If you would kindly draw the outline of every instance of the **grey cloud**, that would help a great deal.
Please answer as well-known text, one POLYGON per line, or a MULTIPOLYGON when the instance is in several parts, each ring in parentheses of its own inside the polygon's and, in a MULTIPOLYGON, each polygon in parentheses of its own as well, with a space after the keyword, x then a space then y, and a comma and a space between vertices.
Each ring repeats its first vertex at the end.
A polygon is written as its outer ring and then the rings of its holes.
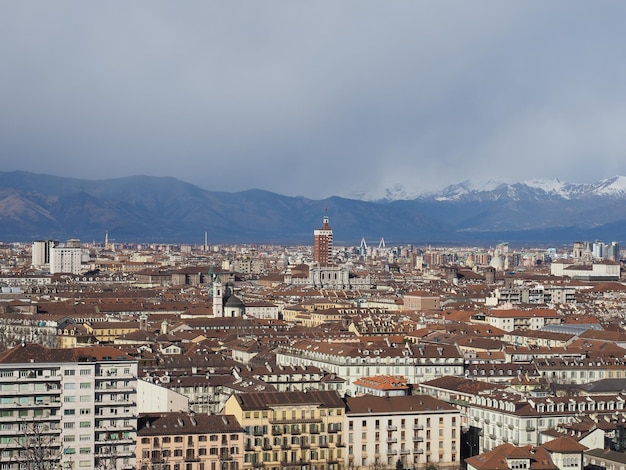
POLYGON ((626 8, 621 2, 604 1, 602 6, 580 1, 527 2, 469 1, 442 2, 194 2, 4 2, 0 7, 0 58, 7 73, 0 74, 0 143, 5 169, 18 169, 89 178, 104 178, 135 174, 170 175, 210 189, 232 191, 258 187, 285 194, 318 197, 384 189, 399 183, 413 190, 432 190, 467 179, 521 179, 542 176, 584 181, 626 172, 622 156, 625 138, 620 128, 625 107, 624 66, 619 49, 626 34, 619 23, 626 8))

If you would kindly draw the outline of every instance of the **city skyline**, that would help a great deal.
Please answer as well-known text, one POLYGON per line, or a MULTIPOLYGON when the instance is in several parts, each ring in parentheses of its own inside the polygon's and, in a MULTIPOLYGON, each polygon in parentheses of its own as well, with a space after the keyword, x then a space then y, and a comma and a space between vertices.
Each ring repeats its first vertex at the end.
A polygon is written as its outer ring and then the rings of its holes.
POLYGON ((431 191, 464 181, 520 181, 541 177, 586 183, 626 173, 623 151, 625 139, 618 123, 623 121, 626 97, 622 91, 626 67, 618 58, 626 33, 620 24, 626 5, 606 1, 601 8, 587 2, 410 2, 391 4, 364 2, 248 5, 152 2, 129 5, 116 2, 100 5, 66 0, 60 4, 12 2, 0 6, 0 53, 7 73, 0 76, 0 145, 5 170, 21 170, 83 178, 114 178, 132 175, 172 176, 210 190, 231 191, 258 188, 286 195, 314 198, 376 193, 400 184, 413 193, 431 191))

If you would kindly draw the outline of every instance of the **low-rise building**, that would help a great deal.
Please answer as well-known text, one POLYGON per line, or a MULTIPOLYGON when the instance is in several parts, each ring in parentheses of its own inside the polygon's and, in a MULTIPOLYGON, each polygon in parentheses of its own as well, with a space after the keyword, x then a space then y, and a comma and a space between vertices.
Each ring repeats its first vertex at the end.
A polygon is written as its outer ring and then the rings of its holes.
POLYGON ((214 469, 225 470, 237 470, 242 467, 243 457, 243 429, 234 416, 228 415, 217 415, 191 414, 174 412, 166 413, 141 415, 138 420, 137 441, 137 461, 136 468, 140 470, 165 469, 208 470, 214 469))

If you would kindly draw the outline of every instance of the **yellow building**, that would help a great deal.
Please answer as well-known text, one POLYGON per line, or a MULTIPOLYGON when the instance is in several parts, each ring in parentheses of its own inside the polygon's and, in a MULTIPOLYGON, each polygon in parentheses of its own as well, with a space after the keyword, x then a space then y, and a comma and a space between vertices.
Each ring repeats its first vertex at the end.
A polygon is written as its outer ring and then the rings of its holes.
POLYGON ((244 428, 244 470, 264 467, 269 470, 293 469, 340 470, 344 468, 344 443, 342 429, 345 405, 336 391, 308 391, 306 392, 283 392, 234 394, 227 401, 224 408, 224 413, 234 415, 244 428))
POLYGON ((84 325, 87 329, 89 333, 95 337, 99 343, 112 343, 117 338, 132 332, 139 330, 139 322, 106 322, 96 322, 84 325))

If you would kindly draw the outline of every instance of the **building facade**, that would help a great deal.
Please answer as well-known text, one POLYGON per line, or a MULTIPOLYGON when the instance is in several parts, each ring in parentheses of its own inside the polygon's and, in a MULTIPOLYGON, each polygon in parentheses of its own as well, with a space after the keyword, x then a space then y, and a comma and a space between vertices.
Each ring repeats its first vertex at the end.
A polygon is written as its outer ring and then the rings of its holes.
POLYGON ((347 466, 353 468, 397 468, 398 461, 402 463, 403 468, 416 468, 420 466, 434 465, 439 468, 452 467, 456 468, 460 465, 461 445, 460 432, 461 412, 447 403, 426 395, 383 397, 365 396, 347 398, 345 435, 347 443, 347 466))
POLYGON ((243 459, 243 430, 234 416, 220 415, 191 414, 179 412, 148 414, 139 417, 137 436, 137 469, 142 470, 162 469, 177 470, 237 470, 241 468, 243 459))
POLYGON ((326 215, 323 220, 323 224, 322 228, 314 230, 313 261, 321 266, 329 266, 332 253, 333 241, 333 233, 331 228, 329 225, 329 219, 326 215))
POLYGON ((243 469, 264 468, 270 470, 292 469, 307 470, 340 470, 344 469, 345 447, 343 432, 345 404, 336 392, 326 391, 310 391, 306 392, 286 392, 234 394, 228 399, 224 408, 224 413, 234 415, 244 428, 245 450, 243 469))
POLYGON ((51 468, 88 468, 133 469, 135 462, 137 361, 114 348, 98 346, 72 349, 51 349, 35 344, 26 344, 3 352, 0 357, 0 444, 4 447, 0 457, 0 467, 6 470, 32 467, 51 468))

